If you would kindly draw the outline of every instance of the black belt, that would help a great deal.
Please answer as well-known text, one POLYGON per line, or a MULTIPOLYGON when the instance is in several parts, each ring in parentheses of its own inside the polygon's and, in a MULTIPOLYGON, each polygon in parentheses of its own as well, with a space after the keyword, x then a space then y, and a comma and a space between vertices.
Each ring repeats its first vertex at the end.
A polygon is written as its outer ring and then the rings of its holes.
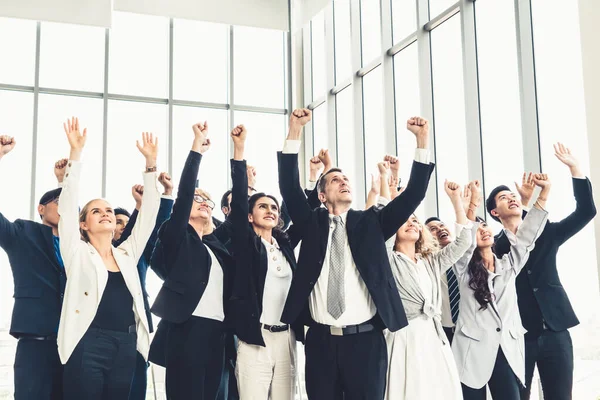
POLYGON ((57 340, 57 335, 42 336, 28 335, 24 335, 19 337, 19 340, 31 340, 44 341, 48 341, 53 340, 51 341, 57 340))
POLYGON ((289 325, 272 325, 262 324, 263 329, 267 330, 273 333, 284 332, 289 330, 289 325))
POLYGON ((355 325, 350 325, 339 327, 317 324, 324 327, 328 330, 331 335, 336 336, 344 336, 349 335, 369 332, 377 329, 373 323, 369 322, 366 322, 361 324, 355 325))

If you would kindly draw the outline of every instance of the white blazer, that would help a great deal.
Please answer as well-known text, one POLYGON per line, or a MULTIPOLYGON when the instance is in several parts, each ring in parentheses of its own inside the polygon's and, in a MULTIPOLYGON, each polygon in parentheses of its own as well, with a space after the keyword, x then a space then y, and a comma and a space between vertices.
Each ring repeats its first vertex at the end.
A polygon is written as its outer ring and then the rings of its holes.
POLYGON ((475 298, 474 292, 469 286, 468 264, 477 243, 476 237, 478 224, 473 228, 474 239, 471 248, 459 262, 453 266, 458 280, 460 294, 459 313, 452 348, 461 382, 470 388, 479 389, 487 384, 492 374, 499 347, 501 348, 512 370, 523 385, 525 383, 524 335, 526 331, 522 325, 517 302, 516 277, 520 273, 544 228, 547 221, 547 212, 532 208, 517 231, 516 243, 511 246, 510 253, 495 259, 495 273, 488 272, 488 284, 493 294, 493 300, 484 311, 475 298))
MULTIPOLYGON (((60 239, 60 250, 64 263, 67 280, 58 333, 58 350, 61 362, 65 365, 75 348, 90 326, 95 316, 108 280, 108 271, 101 257, 92 245, 82 240, 80 234, 78 204, 81 162, 70 160, 66 170, 63 188, 60 196, 58 210, 60 217, 58 228, 60 239)), ((142 290, 137 268, 138 261, 154 228, 160 204, 160 193, 156 185, 157 173, 144 173, 144 191, 141 208, 131 236, 117 248, 112 248, 113 255, 120 269, 127 287, 133 298, 133 308, 137 330, 137 350, 147 359, 150 339, 148 322, 145 311, 142 290)))

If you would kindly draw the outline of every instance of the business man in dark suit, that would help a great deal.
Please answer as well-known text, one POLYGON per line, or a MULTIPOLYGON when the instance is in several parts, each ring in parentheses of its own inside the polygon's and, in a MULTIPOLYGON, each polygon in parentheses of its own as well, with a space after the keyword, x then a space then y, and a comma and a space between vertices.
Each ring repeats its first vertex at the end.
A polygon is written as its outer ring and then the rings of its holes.
POLYGON ((411 118, 406 126, 416 136, 418 148, 409 183, 404 193, 381 210, 373 207, 365 211, 351 210, 352 189, 342 171, 334 168, 322 176, 317 187, 319 200, 326 206, 312 210, 299 182, 298 157, 302 128, 311 118, 311 112, 305 108, 293 112, 290 118, 289 132, 283 152, 278 154, 280 190, 287 205, 294 224, 302 233, 302 243, 298 261, 298 267, 291 286, 281 320, 289 324, 302 317, 310 327, 305 341, 307 394, 311 400, 354 399, 380 400, 384 398, 387 355, 382 329, 387 328, 394 332, 407 325, 407 319, 397 290, 388 259, 385 243, 413 213, 425 196, 433 166, 428 161, 428 122, 421 118, 411 118))
MULTIPOLYGON (((0 212, 0 245, 7 253, 13 274, 15 299, 10 330, 10 334, 19 340, 16 353, 14 369, 15 400, 62 400, 62 374, 63 368, 58 356, 57 343, 57 333, 66 281, 66 277, 58 245, 58 225, 59 217, 57 204, 61 188, 46 192, 40 199, 38 210, 42 223, 19 219, 11 223, 0 212)), ((0 160, 16 146, 16 139, 6 136, 0 136, 0 160)), ((60 181, 65 169, 55 168, 55 173, 60 181)))
MULTIPOLYGON (((159 209, 154 229, 147 243, 143 253, 137 264, 138 273, 143 293, 144 304, 151 334, 154 330, 148 300, 149 296, 146 289, 146 278, 148 269, 150 266, 151 256, 155 246, 160 226, 169 219, 173 206, 174 200, 172 196, 173 184, 170 177, 166 172, 162 172, 158 179, 164 190, 162 195, 159 209)), ((117 247, 126 240, 130 236, 137 219, 138 213, 141 206, 143 191, 143 185, 135 185, 132 189, 132 195, 136 203, 135 209, 131 215, 127 215, 125 210, 119 209, 114 210, 117 220, 117 229, 114 236, 113 242, 113 246, 117 247), (125 222, 124 229, 119 230, 119 220, 125 222)), ((147 381, 147 372, 148 364, 140 353, 137 351, 136 367, 133 378, 129 396, 129 400, 144 400, 146 397, 147 381)))
MULTIPOLYGON (((561 283, 557 269, 556 258, 560 246, 587 225, 596 215, 591 183, 581 171, 578 161, 564 145, 557 143, 555 147, 555 156, 570 169, 576 203, 576 210, 560 222, 548 222, 542 234, 537 240, 526 264, 516 281, 519 309, 523 325, 527 331, 525 338, 525 387, 521 392, 521 399, 529 399, 533 373, 536 363, 538 369, 545 399, 567 400, 572 398, 573 374, 573 347, 568 329, 579 324, 567 295, 561 283)), ((487 210, 493 218, 503 224, 504 229, 496 238, 495 249, 496 255, 501 256, 509 252, 511 243, 506 232, 515 233, 522 220, 522 205, 528 205, 534 190, 532 179, 524 174, 522 185, 516 187, 521 196, 521 203, 507 186, 499 186, 492 191, 486 202, 487 210)))

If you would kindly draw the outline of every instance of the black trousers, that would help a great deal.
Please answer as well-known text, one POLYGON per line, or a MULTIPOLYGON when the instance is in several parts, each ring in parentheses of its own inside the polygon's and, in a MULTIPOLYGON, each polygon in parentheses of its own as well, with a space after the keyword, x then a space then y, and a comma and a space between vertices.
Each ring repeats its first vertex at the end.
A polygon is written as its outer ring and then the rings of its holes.
POLYGON ((305 353, 306 357, 305 372, 307 393, 309 400, 380 400, 384 398, 386 379, 386 372, 388 364, 385 340, 382 331, 378 330, 345 336, 332 336, 326 326, 318 325, 309 328, 305 342, 305 353))
POLYGON ((23 337, 18 340, 14 366, 14 385, 15 389, 14 400, 62 400, 63 396, 62 386, 63 372, 63 366, 59 358, 56 339, 50 340, 39 340, 23 337))
POLYGON ((147 375, 148 363, 145 361, 143 356, 138 352, 136 352, 136 364, 132 382, 130 390, 129 400, 146 400, 147 382, 147 375))
POLYGON ((537 365, 543 392, 545 400, 572 400, 573 374, 574 365, 573 356, 573 347, 571 337, 568 330, 556 332, 545 329, 539 337, 529 338, 525 338, 525 368, 526 387, 521 390, 521 400, 529 400, 533 374, 536 363, 537 365))
POLYGON ((136 362, 136 347, 137 337, 136 333, 129 333, 113 331, 90 327, 76 347, 74 351, 65 365, 63 382, 64 390, 64 400, 128 400, 136 362))
MULTIPOLYGON (((506 400, 519 400, 519 393, 521 386, 516 376, 512 370, 501 349, 499 348, 492 375, 488 382, 488 386, 493 399, 506 400)), ((464 400, 486 400, 486 387, 478 389, 473 389, 461 383, 464 400)))
POLYGON ((217 395, 224 365, 224 324, 220 321, 192 316, 185 322, 181 324, 171 324, 167 337, 166 364, 166 384, 167 400, 214 400, 217 395))
POLYGON ((225 364, 224 366, 217 398, 217 400, 238 400, 239 398, 237 384, 237 380, 235 374, 235 370, 237 354, 237 337, 231 333, 227 333, 225 340, 225 364))

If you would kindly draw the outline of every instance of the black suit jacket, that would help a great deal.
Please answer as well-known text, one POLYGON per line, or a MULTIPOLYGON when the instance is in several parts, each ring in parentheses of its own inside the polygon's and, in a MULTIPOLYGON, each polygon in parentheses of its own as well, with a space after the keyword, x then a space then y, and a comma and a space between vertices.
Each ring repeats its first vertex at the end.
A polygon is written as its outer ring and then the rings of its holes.
MULTIPOLYGON (((392 273, 385 245, 385 241, 391 237, 416 209, 425 196, 433 166, 415 162, 412 168, 410 180, 403 195, 399 196, 382 209, 372 207, 366 211, 348 210, 346 225, 349 243, 354 261, 377 308, 377 312, 383 323, 390 331, 397 331, 408 324, 402 303, 392 273)), ((327 247, 329 224, 328 211, 324 208, 311 209, 299 182, 298 155, 278 153, 280 192, 286 202, 293 222, 301 232, 302 242, 297 268, 282 316, 282 322, 291 323, 302 315, 306 325, 313 323, 308 312, 308 299, 320 275, 327 247)))
MULTIPOLYGON (((189 223, 189 219, 195 191, 195 183, 202 155, 191 150, 181 176, 177 197, 170 219, 163 224, 159 231, 159 239, 152 258, 153 268, 164 282, 151 309, 152 313, 165 320, 175 323, 183 323, 191 316, 202 296, 208 283, 210 268, 215 267, 222 267, 224 276, 223 304, 225 308, 230 297, 234 268, 233 259, 225 247, 217 237, 216 233, 206 235, 201 238, 189 223), (207 247, 214 253, 221 266, 213 266, 207 247)), ((218 229, 225 229, 230 225, 225 222, 218 229)))
POLYGON ((54 247, 52 229, 45 225, 27 220, 18 219, 11 223, 0 212, 0 245, 7 253, 11 267, 14 283, 14 304, 10 331, 11 335, 18 337, 23 334, 28 334, 40 336, 48 336, 57 334, 66 280, 64 269, 60 265, 57 259, 54 247))
MULTIPOLYGON (((528 260, 516 281, 519 309, 523 325, 528 331, 526 335, 530 337, 538 336, 543 330, 543 322, 550 330, 561 331, 577 325, 579 322, 559 278, 556 261, 558 250, 562 244, 582 229, 596 214, 591 185, 589 179, 579 179, 573 178, 574 193, 577 204, 574 212, 564 219, 558 222, 548 222, 542 234, 537 240, 528 260)), ((510 243, 503 231, 496 238, 495 252, 500 257, 510 251, 510 243)))
MULTIPOLYGON (((248 220, 249 206, 247 196, 247 184, 246 161, 238 161, 232 160, 231 165, 233 186, 231 206, 232 210, 231 216, 227 219, 233 223, 232 246, 236 268, 234 288, 230 306, 231 320, 237 336, 246 343, 265 346, 261 330, 260 318, 262 311, 264 289, 268 267, 268 255, 260 237, 254 231, 248 220)), ((293 273, 297 267, 293 249, 298 243, 298 236, 293 233, 297 231, 293 225, 287 234, 273 233, 284 256, 288 262, 293 273)), ((295 323, 293 327, 295 331, 297 340, 303 340, 303 326, 295 323)))

